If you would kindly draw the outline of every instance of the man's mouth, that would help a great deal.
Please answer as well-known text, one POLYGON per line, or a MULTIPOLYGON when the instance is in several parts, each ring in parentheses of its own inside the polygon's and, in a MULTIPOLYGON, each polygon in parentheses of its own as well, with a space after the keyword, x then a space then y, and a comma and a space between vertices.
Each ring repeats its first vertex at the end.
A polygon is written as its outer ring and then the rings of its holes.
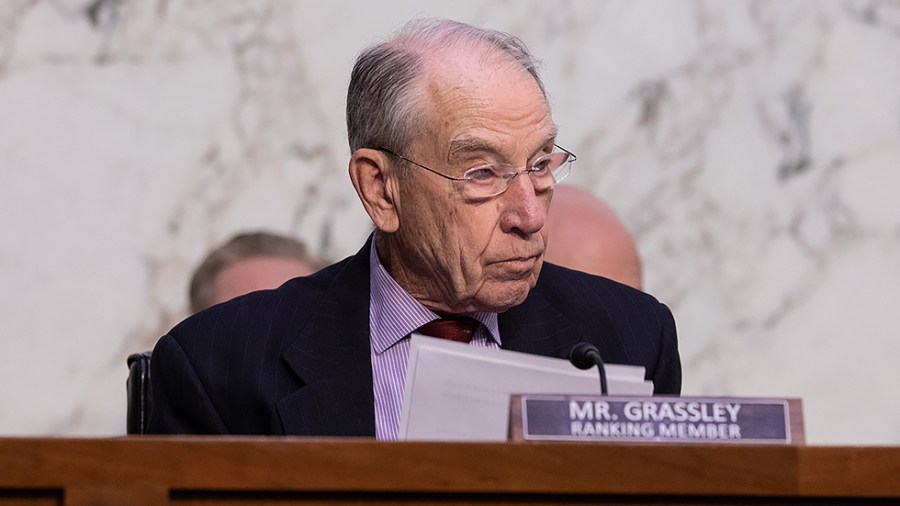
POLYGON ((515 275, 524 275, 529 274, 534 271, 539 257, 539 255, 533 255, 535 256, 516 257, 504 260, 496 264, 508 273, 515 275))

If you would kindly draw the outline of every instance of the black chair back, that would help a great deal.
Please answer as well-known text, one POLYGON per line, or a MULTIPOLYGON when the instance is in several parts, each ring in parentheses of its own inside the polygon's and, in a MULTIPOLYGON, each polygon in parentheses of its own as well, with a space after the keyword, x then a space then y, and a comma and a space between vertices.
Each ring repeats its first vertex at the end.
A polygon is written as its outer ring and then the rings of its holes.
POLYGON ((152 405, 152 394, 150 380, 150 373, 151 351, 129 355, 127 362, 129 371, 126 383, 127 397, 126 430, 128 434, 146 434, 149 415, 152 405))

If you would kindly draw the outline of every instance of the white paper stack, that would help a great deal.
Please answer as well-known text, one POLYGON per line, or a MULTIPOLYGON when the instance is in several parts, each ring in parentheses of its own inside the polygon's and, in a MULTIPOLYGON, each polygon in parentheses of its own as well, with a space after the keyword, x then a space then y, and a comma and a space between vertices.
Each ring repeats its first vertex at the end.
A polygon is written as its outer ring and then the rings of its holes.
MULTIPOLYGON (((566 360, 516 352, 472 347, 465 344, 413 334, 409 357, 399 435, 399 440, 439 440, 506 441, 508 430, 509 399, 511 394, 600 394, 598 369, 579 370, 566 360)), ((653 383, 644 379, 644 367, 606 364, 608 395, 652 395, 653 383)))

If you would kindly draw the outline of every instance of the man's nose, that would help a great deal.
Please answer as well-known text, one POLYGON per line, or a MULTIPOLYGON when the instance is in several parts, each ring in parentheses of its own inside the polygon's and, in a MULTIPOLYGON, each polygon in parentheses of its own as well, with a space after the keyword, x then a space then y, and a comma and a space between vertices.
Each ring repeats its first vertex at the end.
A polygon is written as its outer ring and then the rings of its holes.
POLYGON ((528 235, 536 233, 544 226, 549 200, 549 191, 545 191, 538 194, 535 190, 533 182, 527 173, 521 173, 512 180, 509 187, 500 197, 504 200, 501 218, 502 231, 528 235))

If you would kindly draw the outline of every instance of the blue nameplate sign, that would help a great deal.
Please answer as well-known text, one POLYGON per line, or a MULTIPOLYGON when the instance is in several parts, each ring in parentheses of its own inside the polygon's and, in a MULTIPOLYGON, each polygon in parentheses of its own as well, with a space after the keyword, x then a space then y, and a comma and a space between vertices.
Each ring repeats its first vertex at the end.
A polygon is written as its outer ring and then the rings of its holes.
POLYGON ((623 397, 592 395, 534 395, 513 395, 511 419, 512 440, 521 440, 645 442, 803 444, 802 414, 799 399, 736 398, 732 397, 623 397))

